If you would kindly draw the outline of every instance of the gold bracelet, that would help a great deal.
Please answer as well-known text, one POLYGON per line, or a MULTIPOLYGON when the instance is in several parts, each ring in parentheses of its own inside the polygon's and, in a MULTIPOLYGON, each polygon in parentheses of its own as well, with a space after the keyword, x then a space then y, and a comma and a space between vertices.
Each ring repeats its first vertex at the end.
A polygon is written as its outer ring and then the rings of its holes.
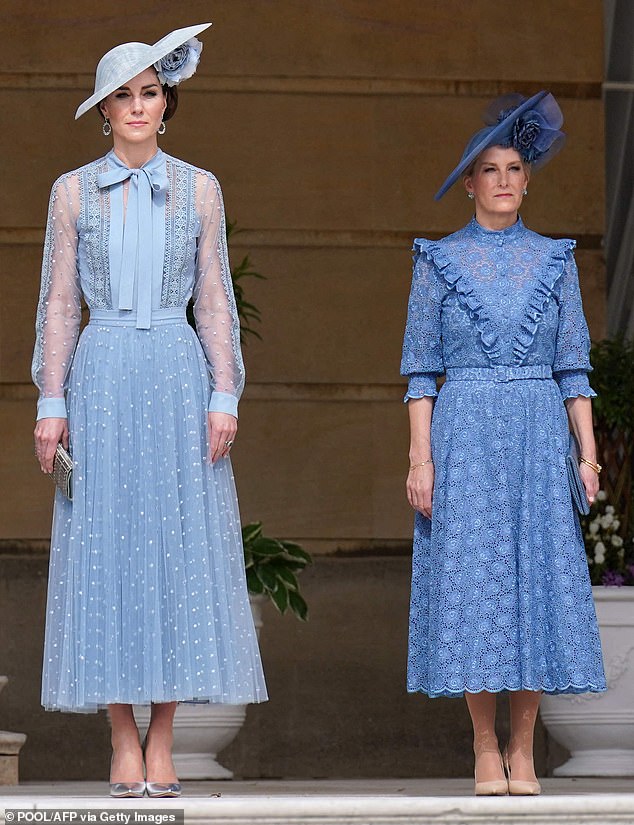
POLYGON ((598 476, 601 473, 602 469, 601 465, 597 463, 596 464, 581 456, 580 455, 579 461, 587 465, 593 469, 598 476))
POLYGON ((410 471, 418 467, 420 467, 424 466, 428 464, 433 464, 433 459, 430 459, 425 461, 418 463, 410 465, 409 469, 410 471))

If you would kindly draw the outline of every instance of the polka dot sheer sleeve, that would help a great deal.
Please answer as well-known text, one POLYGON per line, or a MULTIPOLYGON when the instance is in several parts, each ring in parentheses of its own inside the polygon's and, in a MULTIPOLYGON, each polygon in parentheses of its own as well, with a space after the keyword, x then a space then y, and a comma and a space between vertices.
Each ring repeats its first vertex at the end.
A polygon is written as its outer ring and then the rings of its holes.
POLYGON ((53 186, 50 199, 43 257, 40 294, 36 319, 36 342, 32 365, 32 378, 39 390, 37 418, 56 417, 66 417, 65 389, 79 333, 81 318, 81 293, 77 262, 78 231, 77 226, 80 198, 78 177, 72 173, 59 178, 53 186))
POLYGON ((207 362, 211 378, 212 390, 208 411, 229 413, 237 417, 237 406, 244 386, 245 374, 240 345, 240 329, 228 258, 224 209, 220 185, 213 175, 201 171, 197 173, 196 186, 196 203, 200 219, 200 232, 197 248, 194 291, 194 313, 197 331, 207 362))

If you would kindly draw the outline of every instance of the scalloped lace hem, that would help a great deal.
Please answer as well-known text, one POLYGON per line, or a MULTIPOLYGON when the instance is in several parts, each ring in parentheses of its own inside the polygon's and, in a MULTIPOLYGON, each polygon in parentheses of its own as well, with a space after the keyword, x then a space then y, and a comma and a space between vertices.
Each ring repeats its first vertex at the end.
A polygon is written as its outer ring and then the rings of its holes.
POLYGON ((446 686, 432 690, 423 686, 416 687, 407 685, 407 693, 422 693, 432 698, 446 697, 453 698, 461 698, 465 692, 473 693, 488 692, 492 693, 509 692, 516 692, 521 690, 538 691, 551 695, 564 694, 600 693, 607 691, 607 686, 602 684, 587 683, 580 685, 568 682, 564 685, 546 686, 527 685, 494 687, 483 685, 475 687, 467 686, 461 689, 453 689, 446 686))
POLYGON ((406 393, 403 400, 403 403, 407 403, 410 400, 415 400, 420 399, 426 397, 434 397, 434 398, 438 396, 438 391, 437 390, 433 391, 430 391, 419 394, 414 394, 406 393))
POLYGON ((589 398, 593 398, 598 397, 596 392, 591 389, 589 390, 574 390, 562 395, 563 400, 570 398, 582 397, 589 398))

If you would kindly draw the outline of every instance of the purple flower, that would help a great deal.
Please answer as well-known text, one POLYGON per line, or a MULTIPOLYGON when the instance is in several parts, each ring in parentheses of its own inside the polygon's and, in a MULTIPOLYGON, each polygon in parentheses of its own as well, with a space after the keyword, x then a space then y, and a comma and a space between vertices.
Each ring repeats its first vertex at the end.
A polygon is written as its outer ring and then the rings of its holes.
POLYGON ((613 586, 616 587, 621 587, 624 583, 624 579, 623 575, 614 571, 607 570, 603 575, 602 580, 602 585, 609 587, 613 586))

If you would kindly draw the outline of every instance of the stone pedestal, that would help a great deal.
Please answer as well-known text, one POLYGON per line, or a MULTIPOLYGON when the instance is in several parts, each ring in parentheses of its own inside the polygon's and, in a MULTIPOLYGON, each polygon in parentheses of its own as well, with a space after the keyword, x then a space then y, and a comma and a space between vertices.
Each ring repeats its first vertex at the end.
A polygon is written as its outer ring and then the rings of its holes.
MULTIPOLYGON (((25 734, 4 731, 0 731, 0 785, 14 785, 18 784, 18 777, 19 773, 18 768, 19 752, 21 748, 26 740, 25 734)), ((0 676, 0 693, 9 680, 6 676, 0 676)))
POLYGON ((0 731, 0 785, 14 785, 18 784, 18 768, 19 752, 26 739, 26 734, 0 731))

